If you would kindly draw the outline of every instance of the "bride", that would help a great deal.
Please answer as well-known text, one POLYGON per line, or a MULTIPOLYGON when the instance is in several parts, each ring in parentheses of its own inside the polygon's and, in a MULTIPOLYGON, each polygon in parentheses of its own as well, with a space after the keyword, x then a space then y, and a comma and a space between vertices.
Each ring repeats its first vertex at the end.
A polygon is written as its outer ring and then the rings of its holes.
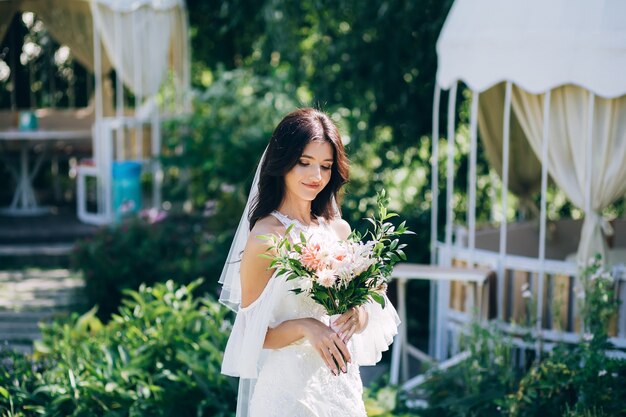
POLYGON ((295 241, 303 233, 307 237, 329 240, 345 240, 350 233, 350 225, 340 217, 336 199, 341 188, 348 180, 348 162, 338 129, 327 115, 315 109, 305 108, 290 113, 276 127, 257 170, 250 195, 220 280, 223 286, 220 301, 236 311, 237 315, 223 358, 222 373, 240 378, 237 411, 237 416, 264 417, 314 417, 366 417, 362 396, 363 388, 359 371, 359 365, 374 365, 391 343, 399 322, 395 309, 387 299, 385 309, 372 302, 344 313, 333 323, 337 331, 332 330, 324 309, 304 294, 297 295, 289 290, 298 285, 297 280, 288 281, 269 267, 270 260, 262 256, 268 249, 268 242, 257 236, 272 234, 284 236, 289 225, 293 224, 289 237, 295 241))

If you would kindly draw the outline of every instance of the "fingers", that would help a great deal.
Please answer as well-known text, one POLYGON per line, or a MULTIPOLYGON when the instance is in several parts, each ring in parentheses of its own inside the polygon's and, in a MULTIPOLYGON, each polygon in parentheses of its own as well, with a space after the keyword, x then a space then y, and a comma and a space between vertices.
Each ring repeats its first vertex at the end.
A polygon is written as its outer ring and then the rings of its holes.
POLYGON ((358 323, 357 318, 353 316, 350 320, 345 323, 344 324, 337 332, 341 337, 344 342, 346 342, 346 340, 345 335, 350 332, 354 333, 357 327, 358 323))
POLYGON ((336 348, 340 351, 342 356, 341 359, 345 366, 344 358, 346 362, 351 362, 351 356, 347 346, 339 336, 337 334, 337 337, 335 341, 336 348))
POLYGON ((356 325, 355 325, 351 327, 346 332, 342 334, 342 341, 346 344, 347 344, 356 331, 356 325))
POLYGON ((330 351, 326 346, 322 346, 322 347, 318 349, 318 352, 328 367, 335 376, 337 376, 339 371, 334 361, 330 351))
POLYGON ((341 326, 338 331, 338 332, 342 333, 346 331, 352 324, 358 322, 358 318, 359 316, 357 307, 353 307, 347 311, 340 316, 333 324, 336 326, 341 326))
POLYGON ((318 352, 332 373, 336 376, 341 372, 347 372, 347 364, 351 359, 350 354, 345 344, 337 334, 333 332, 332 335, 327 338, 318 347, 318 352))
POLYGON ((342 354, 342 350, 337 345, 343 345, 345 346, 337 335, 337 338, 328 349, 332 356, 336 365, 337 373, 340 370, 345 373, 347 369, 346 363, 344 359, 346 357, 345 354, 342 354))

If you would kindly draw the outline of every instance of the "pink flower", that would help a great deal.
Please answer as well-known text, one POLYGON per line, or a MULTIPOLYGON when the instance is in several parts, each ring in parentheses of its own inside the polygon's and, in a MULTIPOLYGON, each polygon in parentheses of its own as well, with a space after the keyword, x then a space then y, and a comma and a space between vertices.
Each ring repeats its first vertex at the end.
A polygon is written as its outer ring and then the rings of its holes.
POLYGON ((302 253, 300 257, 300 260, 303 266, 313 271, 321 269, 322 263, 320 257, 320 248, 321 248, 319 243, 314 243, 308 242, 306 246, 302 249, 302 253))
POLYGON ((317 272, 317 282, 322 286, 328 288, 332 287, 335 283, 336 278, 335 275, 335 271, 334 271, 330 269, 324 269, 317 272))

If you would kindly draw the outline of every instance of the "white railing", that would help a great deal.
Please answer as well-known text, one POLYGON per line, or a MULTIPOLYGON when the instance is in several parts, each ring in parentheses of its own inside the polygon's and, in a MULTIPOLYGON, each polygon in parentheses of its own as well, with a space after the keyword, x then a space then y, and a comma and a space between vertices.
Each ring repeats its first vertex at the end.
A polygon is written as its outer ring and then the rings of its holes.
MULTIPOLYGON (((501 328, 515 339, 521 340, 529 335, 540 343, 542 349, 549 349, 556 342, 577 343, 581 338, 577 301, 574 290, 578 266, 570 262, 555 260, 540 260, 535 258, 512 255, 501 256, 498 252, 461 247, 438 242, 437 247, 439 265, 445 266, 454 261, 464 263, 470 266, 488 267, 496 271, 503 271, 504 276, 499 278, 496 283, 503 283, 505 296, 502 300, 496 297, 495 313, 492 309, 488 315, 502 317, 501 328), (515 305, 521 301, 515 297, 515 293, 521 291, 514 286, 525 276, 532 299, 537 300, 537 289, 543 287, 547 301, 534 307, 541 310, 541 323, 535 326, 535 321, 530 318, 536 312, 526 306, 515 305), (515 325, 516 311, 524 310, 528 322, 523 325, 515 325), (553 302, 559 292, 566 305, 560 306, 553 302), (557 277, 567 283, 566 288, 556 286, 557 277), (557 309, 565 312, 564 320, 557 320, 561 314, 557 309), (539 279, 543 279, 543 286, 539 285, 539 279)), ((434 353, 440 360, 456 353, 458 329, 469 323, 471 312, 450 309, 450 291, 444 294, 439 294, 437 309, 437 329, 438 337, 434 353)), ((616 280, 616 296, 620 301, 620 305, 615 335, 609 339, 618 348, 626 349, 626 267, 618 266, 613 269, 616 280)))

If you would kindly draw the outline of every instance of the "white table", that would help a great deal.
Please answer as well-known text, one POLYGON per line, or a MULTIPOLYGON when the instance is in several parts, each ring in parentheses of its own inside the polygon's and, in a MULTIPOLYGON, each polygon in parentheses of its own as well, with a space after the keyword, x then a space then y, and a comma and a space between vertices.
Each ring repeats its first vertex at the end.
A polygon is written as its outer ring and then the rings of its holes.
MULTIPOLYGON (((458 281, 468 283, 471 289, 468 293, 468 307, 470 311, 475 308, 479 319, 487 319, 489 284, 488 278, 494 272, 488 268, 470 267, 445 267, 434 265, 430 265, 406 263, 402 263, 394 267, 391 277, 397 281, 398 312, 401 322, 392 347, 392 354, 390 380, 391 385, 397 385, 402 377, 402 388, 408 390, 412 389, 424 381, 424 374, 409 379, 408 359, 410 355, 423 362, 435 364, 435 360, 425 353, 408 343, 406 323, 406 285, 408 280, 419 279, 433 282, 450 281, 458 281)), ((468 356, 464 352, 437 365, 441 369, 451 366, 468 356)))
POLYGON ((91 130, 40 130, 24 131, 13 129, 15 130, 0 130, 0 140, 9 141, 15 141, 20 143, 20 157, 19 170, 7 163, 9 168, 16 180, 17 184, 10 207, 0 209, 0 213, 16 216, 25 216, 38 215, 48 212, 47 208, 39 206, 37 203, 32 183, 40 168, 44 157, 43 153, 38 156, 33 166, 30 166, 29 155, 29 149, 30 143, 69 140, 86 140, 90 139, 92 134, 91 130))

